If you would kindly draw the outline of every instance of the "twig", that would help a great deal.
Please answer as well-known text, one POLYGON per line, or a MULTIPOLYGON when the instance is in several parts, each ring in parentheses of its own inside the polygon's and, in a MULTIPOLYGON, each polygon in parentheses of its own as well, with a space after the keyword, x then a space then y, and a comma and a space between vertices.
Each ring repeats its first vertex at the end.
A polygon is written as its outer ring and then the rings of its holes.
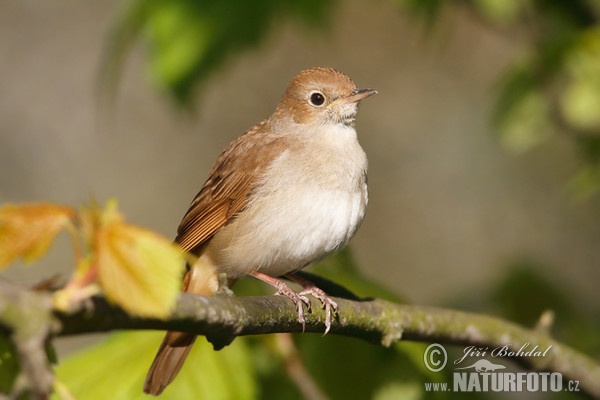
POLYGON ((296 347, 291 334, 287 333, 275 334, 275 341, 278 352, 283 358, 285 368, 289 378, 295 383, 301 393, 303 398, 307 400, 327 400, 328 398, 310 374, 305 367, 296 347))

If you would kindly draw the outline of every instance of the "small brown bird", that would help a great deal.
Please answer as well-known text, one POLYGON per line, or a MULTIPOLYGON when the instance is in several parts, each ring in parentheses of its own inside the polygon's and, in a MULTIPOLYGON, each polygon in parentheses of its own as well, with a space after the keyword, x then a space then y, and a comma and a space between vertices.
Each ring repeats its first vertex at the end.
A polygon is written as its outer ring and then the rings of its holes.
MULTIPOLYGON (((326 333, 331 327, 331 313, 337 311, 337 304, 320 289, 293 273, 346 245, 356 231, 364 216, 367 203, 367 158, 358 141, 354 126, 358 102, 376 93, 374 89, 360 89, 344 74, 334 69, 318 67, 302 71, 294 77, 273 114, 230 143, 217 159, 206 182, 191 204, 179 227, 176 242, 185 250, 197 255, 198 259, 185 274, 183 291, 207 296, 218 289, 217 273, 226 273, 228 280, 250 275, 273 285, 279 293, 288 296, 297 305, 299 322, 304 325, 303 304, 310 304, 306 294, 311 294, 321 301, 326 311, 326 333), (304 291, 297 293, 275 277, 284 276, 301 285, 304 291)), ((146 393, 157 395, 174 379, 194 343, 195 335, 173 331, 167 333, 149 370, 144 387, 146 393)))

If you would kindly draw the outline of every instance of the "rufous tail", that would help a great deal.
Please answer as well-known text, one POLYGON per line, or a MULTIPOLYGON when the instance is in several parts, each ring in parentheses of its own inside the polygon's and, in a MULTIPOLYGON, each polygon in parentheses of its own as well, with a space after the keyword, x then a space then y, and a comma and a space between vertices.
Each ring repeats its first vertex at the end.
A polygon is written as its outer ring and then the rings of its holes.
MULTIPOLYGON (((196 335, 182 332, 173 331, 169 331, 165 336, 158 350, 154 360, 147 374, 144 386, 145 393, 157 396, 175 379, 191 349, 196 339, 196 335)), ((217 274, 215 269, 206 256, 201 256, 198 260, 187 272, 184 278, 183 291, 205 296, 213 295, 218 288, 217 274)))

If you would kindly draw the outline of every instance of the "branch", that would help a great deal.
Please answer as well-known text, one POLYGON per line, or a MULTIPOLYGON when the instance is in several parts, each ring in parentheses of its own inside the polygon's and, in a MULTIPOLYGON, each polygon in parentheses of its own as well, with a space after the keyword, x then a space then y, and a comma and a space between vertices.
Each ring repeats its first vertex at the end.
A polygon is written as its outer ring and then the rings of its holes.
MULTIPOLYGON (((51 311, 51 294, 36 292, 0 280, 0 323, 4 328, 4 333, 10 333, 17 349, 22 374, 14 394, 29 389, 43 399, 50 390, 52 375, 42 344, 49 335, 59 336, 125 329, 179 330, 206 336, 218 350, 238 336, 285 332, 301 332, 303 327, 298 323, 295 305, 283 296, 237 297, 220 294, 209 298, 183 293, 171 318, 167 320, 134 317, 99 297, 93 298, 85 309, 70 313, 51 311)), ((551 349, 545 357, 513 357, 518 363, 532 370, 558 372, 567 380, 578 380, 581 390, 591 396, 600 398, 600 367, 597 362, 551 338, 544 329, 530 330, 501 319, 483 315, 438 308, 398 304, 378 299, 358 299, 345 292, 344 297, 335 299, 339 306, 339 313, 329 333, 357 338, 388 347, 400 339, 493 348, 506 346, 507 350, 515 353, 529 343, 529 348, 551 349)), ((324 310, 314 309, 306 315, 306 332, 324 333, 324 310)), ((317 282, 329 292, 340 294, 339 290, 317 282)))
MULTIPOLYGON (((335 298, 339 306, 339 313, 331 328, 330 334, 359 338, 379 345, 388 346, 401 339, 428 342, 469 345, 492 348, 507 346, 508 350, 516 353, 521 347, 529 344, 528 348, 551 349, 545 357, 513 357, 520 364, 532 370, 560 372, 565 380, 578 380, 582 391, 594 397, 600 397, 600 366, 592 359, 551 338, 545 331, 527 329, 501 319, 483 315, 430 307, 397 304, 377 299, 352 300, 335 298)), ((241 297, 222 295, 203 297, 183 293, 170 320, 145 319, 133 317, 101 298, 94 298, 92 307, 72 314, 54 313, 63 325, 56 334, 69 335, 123 329, 142 329, 177 330, 203 335, 219 350, 238 336, 286 332, 302 332, 302 327, 297 321, 297 314, 294 304, 283 296, 241 297)), ((313 309, 306 317, 306 332, 324 333, 325 314, 323 310, 313 309)))
MULTIPOLYGON (((37 293, 0 278, 0 325, 8 330, 0 333, 10 337, 11 341, 14 346, 20 370, 12 388, 11 398, 19 398, 24 393, 30 392, 34 398, 45 398, 51 391, 54 378, 45 349, 45 342, 50 333, 56 326, 52 314, 52 300, 49 295, 37 293)), ((17 371, 10 371, 4 370, 5 375, 17 371)), ((0 399, 3 395, 0 391, 0 399)))

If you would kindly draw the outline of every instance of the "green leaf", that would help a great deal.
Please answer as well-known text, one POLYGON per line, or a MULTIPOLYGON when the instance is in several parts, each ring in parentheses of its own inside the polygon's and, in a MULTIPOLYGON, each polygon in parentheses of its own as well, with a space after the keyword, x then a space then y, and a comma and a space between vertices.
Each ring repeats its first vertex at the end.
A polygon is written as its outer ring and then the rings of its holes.
MULTIPOLYGON (((149 399, 142 391, 145 376, 163 336, 163 332, 128 332, 111 335, 101 343, 70 357, 56 368, 57 377, 71 392, 77 400, 87 400, 107 399, 122 400, 149 399)), ((248 400, 256 398, 256 390, 250 356, 244 340, 238 339, 228 347, 218 352, 203 338, 198 339, 177 378, 161 395, 160 399, 183 399, 248 400)))
POLYGON ((151 74, 155 80, 169 87, 175 87, 179 86, 183 77, 192 75, 195 68, 209 49, 210 43, 215 40, 218 28, 214 22, 201 13, 197 13, 192 2, 171 1, 152 8, 153 12, 149 13, 144 32, 149 40, 152 47, 152 56, 150 60, 150 68, 151 74))
POLYGON ((566 61, 566 72, 569 79, 564 95, 561 99, 561 104, 564 116, 567 122, 573 125, 576 129, 585 130, 600 129, 600 83, 600 27, 595 27, 584 32, 579 36, 575 46, 568 54, 566 61))
POLYGON ((296 17, 312 27, 321 26, 332 5, 333 0, 310 0, 287 2, 276 0, 258 0, 250 2, 243 0, 210 1, 206 0, 131 0, 124 7, 116 21, 109 37, 103 57, 100 82, 109 96, 113 93, 125 56, 136 38, 143 38, 147 44, 150 75, 157 84, 167 90, 182 104, 189 104, 196 84, 205 80, 211 72, 222 66, 230 55, 254 47, 263 40, 274 22, 280 23, 286 17, 296 17))

